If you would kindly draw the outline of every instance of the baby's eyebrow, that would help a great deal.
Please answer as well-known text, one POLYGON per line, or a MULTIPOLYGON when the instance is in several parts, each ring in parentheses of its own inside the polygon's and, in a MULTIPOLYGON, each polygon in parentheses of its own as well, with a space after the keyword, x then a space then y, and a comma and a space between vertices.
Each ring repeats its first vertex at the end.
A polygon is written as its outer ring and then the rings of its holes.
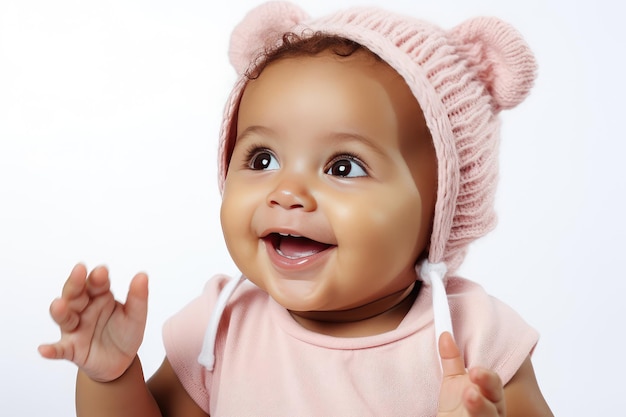
POLYGON ((243 140, 250 136, 276 136, 276 132, 270 128, 263 126, 257 125, 253 125, 248 127, 241 132, 237 134, 236 142, 243 140))
POLYGON ((356 142, 364 145, 373 151, 381 156, 385 156, 386 154, 382 146, 373 139, 366 136, 358 133, 346 132, 339 132, 331 135, 332 140, 338 144, 345 143, 346 141, 351 142, 356 142))
MULTIPOLYGON (((327 140, 335 146, 343 144, 347 142, 353 142, 360 143, 381 156, 385 156, 386 154, 382 146, 373 139, 361 134, 354 132, 332 132, 327 136, 327 140)), ((266 126, 256 125, 252 125, 244 129, 236 138, 236 143, 255 136, 268 137, 278 137, 278 132, 266 126)))

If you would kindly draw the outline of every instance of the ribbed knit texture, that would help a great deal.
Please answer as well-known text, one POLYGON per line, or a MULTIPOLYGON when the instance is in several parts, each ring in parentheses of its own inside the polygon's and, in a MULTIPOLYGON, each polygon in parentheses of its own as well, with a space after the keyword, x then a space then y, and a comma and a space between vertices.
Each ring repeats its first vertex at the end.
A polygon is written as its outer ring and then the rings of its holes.
POLYGON ((402 76, 420 104, 432 136, 438 161, 438 191, 428 260, 433 263, 445 262, 450 273, 459 267, 470 242, 484 235, 494 227, 496 219, 493 204, 498 174, 499 112, 516 106, 526 97, 535 79, 536 64, 530 49, 517 31, 505 22, 488 17, 470 19, 448 32, 427 22, 374 8, 355 8, 318 19, 311 19, 298 7, 286 2, 270 2, 253 9, 232 33, 230 53, 231 62, 241 76, 234 88, 227 104, 220 137, 219 185, 222 190, 233 144, 232 138, 239 101, 248 79, 243 74, 258 62, 258 58, 264 52, 280 45, 283 33, 292 32, 305 36, 317 32, 340 36, 357 42, 379 56, 402 76))

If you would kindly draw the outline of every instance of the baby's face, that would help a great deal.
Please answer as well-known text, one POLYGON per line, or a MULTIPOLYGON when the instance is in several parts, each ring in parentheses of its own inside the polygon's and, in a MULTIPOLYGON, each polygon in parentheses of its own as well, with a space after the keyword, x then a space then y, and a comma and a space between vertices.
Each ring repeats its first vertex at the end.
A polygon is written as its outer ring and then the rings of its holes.
POLYGON ((416 280, 415 262, 424 251, 428 242, 436 192, 436 159, 420 108, 402 78, 386 64, 377 61, 365 52, 359 52, 345 59, 325 52, 317 56, 282 59, 267 66, 257 79, 249 82, 243 95, 238 115, 237 136, 225 183, 221 219, 228 249, 241 272, 286 308, 293 311, 340 311, 364 305, 405 288, 416 280))

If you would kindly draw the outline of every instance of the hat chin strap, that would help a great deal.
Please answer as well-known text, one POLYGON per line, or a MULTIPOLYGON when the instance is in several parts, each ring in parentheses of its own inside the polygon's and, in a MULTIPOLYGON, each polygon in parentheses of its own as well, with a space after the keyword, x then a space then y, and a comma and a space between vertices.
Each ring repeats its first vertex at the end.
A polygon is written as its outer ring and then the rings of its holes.
POLYGON ((210 318, 204 338, 202 349, 197 361, 207 369, 207 370, 212 371, 215 363, 215 348, 218 329, 220 321, 228 301, 234 292, 241 283, 247 279, 242 275, 238 278, 229 279, 229 281, 220 292, 214 308, 213 313, 210 318))
POLYGON ((453 336, 452 324, 447 295, 443 280, 447 272, 447 265, 443 262, 435 263, 431 263, 426 259, 420 266, 419 274, 424 283, 431 287, 432 295, 432 300, 434 319, 434 323, 436 339, 436 346, 443 332, 448 332, 453 336))
MULTIPOLYGON (((437 344, 442 333, 447 332, 453 335, 452 325, 450 311, 446 291, 443 281, 447 272, 447 268, 444 262, 434 263, 430 263, 427 259, 420 265, 419 275, 425 284, 431 287, 434 318, 435 333, 436 337, 435 343, 437 344)), ((247 279, 242 274, 239 278, 231 279, 223 288, 219 295, 205 333, 202 349, 197 361, 211 372, 214 368, 215 362, 215 348, 218 329, 220 321, 228 301, 234 292, 242 282, 247 279)))

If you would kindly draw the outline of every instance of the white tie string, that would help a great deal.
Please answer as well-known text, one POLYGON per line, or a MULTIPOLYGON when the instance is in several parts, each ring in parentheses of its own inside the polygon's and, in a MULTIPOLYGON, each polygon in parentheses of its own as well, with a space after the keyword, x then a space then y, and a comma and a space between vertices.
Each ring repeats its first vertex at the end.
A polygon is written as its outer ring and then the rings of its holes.
POLYGON ((437 347, 440 337, 445 332, 449 332, 453 337, 452 323, 446 290, 443 281, 447 272, 447 268, 444 262, 435 263, 431 263, 425 260, 420 267, 419 275, 425 284, 431 286, 435 333, 436 337, 435 342, 437 347))
POLYGON ((229 299, 237 288, 246 278, 243 275, 238 278, 232 278, 223 288, 219 295, 205 332, 203 344, 201 352, 198 358, 198 362, 202 365, 206 367, 207 370, 212 371, 215 363, 215 354, 217 333, 222 315, 229 299))

